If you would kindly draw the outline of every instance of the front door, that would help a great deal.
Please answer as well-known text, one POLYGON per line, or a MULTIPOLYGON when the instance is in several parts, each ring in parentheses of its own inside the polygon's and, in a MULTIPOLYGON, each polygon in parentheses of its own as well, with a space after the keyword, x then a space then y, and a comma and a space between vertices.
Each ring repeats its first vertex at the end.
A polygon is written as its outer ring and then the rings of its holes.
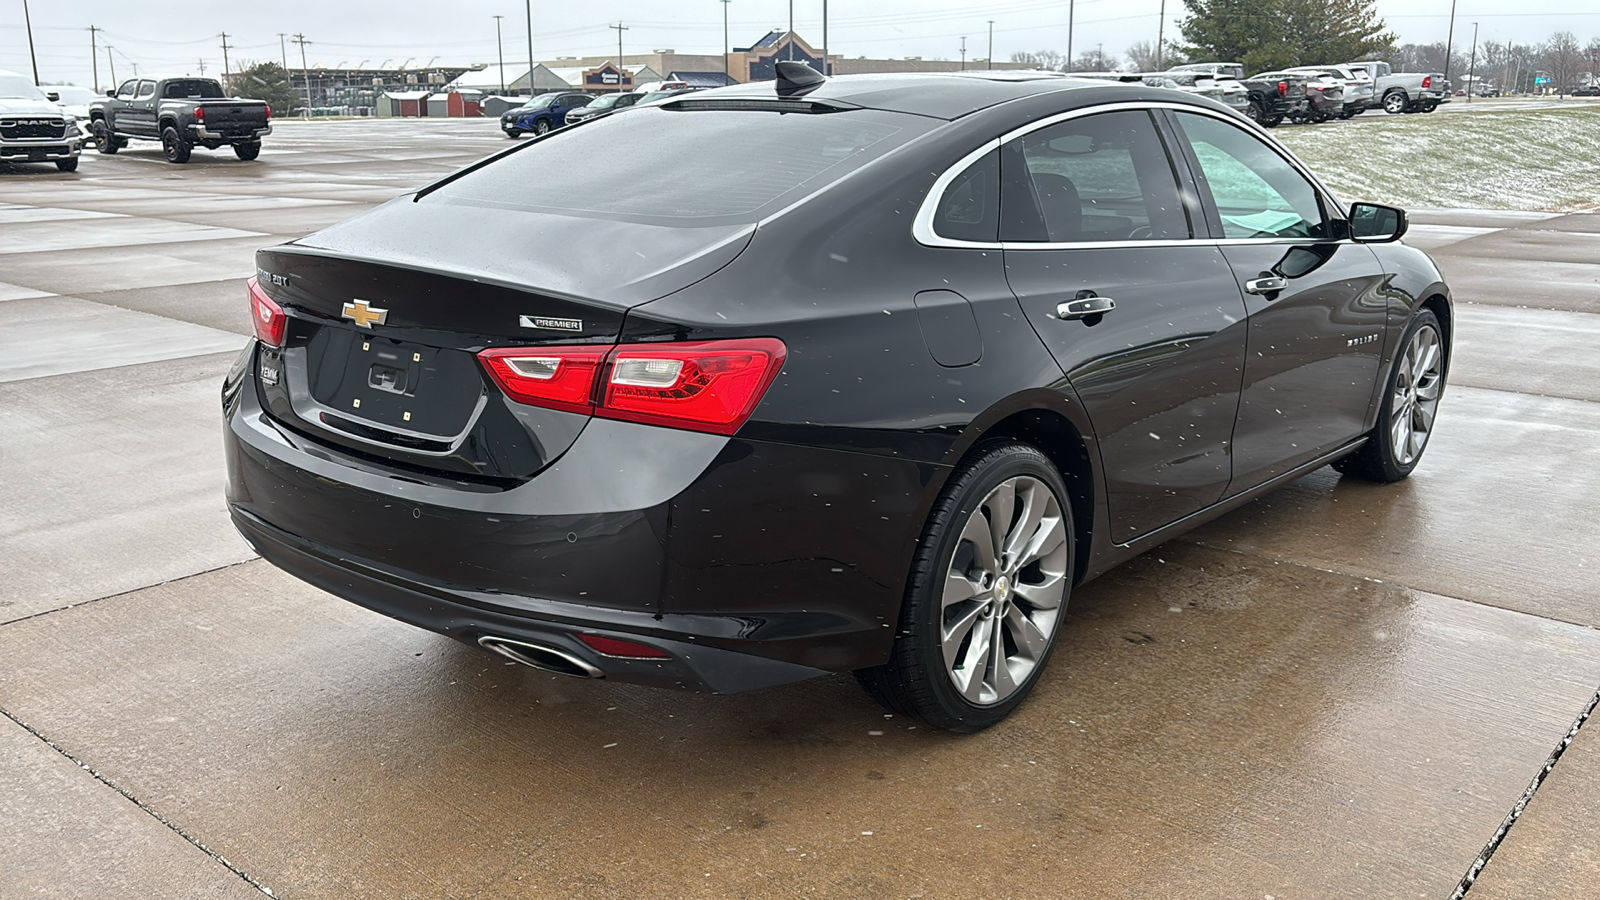
POLYGON ((1098 438, 1113 540, 1124 543, 1217 502, 1232 476, 1230 440, 1237 408, 1245 347, 1245 308, 1227 259, 1216 245, 1195 241, 1168 152, 1148 110, 1123 110, 1068 119, 1019 137, 1002 147, 1002 237, 1008 281, 1035 330, 1050 349, 1088 412, 1098 438))
POLYGON ((1175 112, 1171 115, 1189 148, 1202 198, 1249 311, 1248 348, 1238 421, 1233 438, 1234 476, 1229 495, 1246 490, 1333 450, 1362 434, 1374 393, 1388 310, 1380 292, 1384 283, 1376 255, 1367 247, 1348 240, 1348 224, 1311 182, 1273 148, 1243 128, 1221 119, 1197 113, 1175 112))
POLYGON ((136 94, 119 117, 119 129, 127 133, 148 137, 158 137, 156 111, 156 84, 153 80, 143 79, 138 84, 136 94))

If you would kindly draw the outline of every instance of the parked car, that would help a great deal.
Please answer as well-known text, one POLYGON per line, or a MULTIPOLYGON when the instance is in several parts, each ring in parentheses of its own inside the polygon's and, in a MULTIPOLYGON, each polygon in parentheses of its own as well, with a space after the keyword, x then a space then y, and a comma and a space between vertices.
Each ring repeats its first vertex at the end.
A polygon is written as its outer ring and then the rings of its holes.
MULTIPOLYGON (((1570 95, 1576 97, 1595 96, 1600 96, 1600 85, 1591 85, 1578 87, 1573 89, 1570 95)), ((1485 91, 1481 96, 1499 96, 1499 91, 1485 91)))
POLYGON ((654 82, 647 82, 636 86, 635 91, 642 94, 647 94, 668 91, 678 91, 689 90, 691 87, 688 82, 681 80, 663 80, 654 82))
POLYGON ((1257 76, 1246 79, 1242 82, 1249 92, 1250 103, 1246 111, 1248 117, 1265 127, 1275 127, 1287 118, 1297 122, 1302 121, 1307 117, 1311 102, 1307 92, 1308 76, 1296 73, 1283 73, 1277 77, 1257 76))
POLYGON ((1305 73, 1309 75, 1319 75, 1334 79, 1342 85, 1342 108, 1338 113, 1339 118, 1348 119, 1376 106, 1374 79, 1364 70, 1351 69, 1347 66, 1304 66, 1292 68, 1286 71, 1305 73))
POLYGON ((566 116, 566 124, 571 124, 631 107, 646 95, 636 92, 626 92, 603 95, 595 98, 586 105, 569 111, 566 116))
POLYGON ((1221 78, 1230 78, 1241 81, 1245 80, 1244 69, 1242 63, 1230 62, 1208 62, 1177 65, 1168 69, 1169 72, 1187 72, 1208 74, 1221 78))
POLYGON ((585 106, 596 97, 591 94, 576 92, 552 92, 533 97, 526 105, 504 112, 501 117, 501 128, 508 137, 514 138, 526 133, 542 135, 565 125, 568 113, 585 106))
POLYGON ((54 162, 59 171, 71 172, 76 170, 85 136, 76 117, 52 101, 23 74, 0 70, 0 162, 54 162))
POLYGON ((1209 74, 1196 72, 1144 73, 1136 77, 1148 86, 1172 89, 1207 97, 1241 113, 1247 113, 1250 105, 1249 90, 1240 82, 1231 78, 1219 78, 1209 74))
POLYGON ((1403 244, 1405 212, 1364 202, 1345 207, 1287 150, 1215 103, 1171 91, 1017 72, 824 77, 782 61, 776 81, 717 88, 597 120, 476 165, 350 220, 258 253, 248 292, 255 335, 222 383, 228 509, 240 533, 270 563, 350 601, 546 672, 693 690, 732 692, 847 671, 888 706, 939 728, 973 732, 1005 718, 1034 687, 1057 641, 1071 590, 1127 559, 1332 462, 1344 475, 1391 483, 1407 477, 1424 454, 1449 366, 1451 294, 1427 254, 1403 244))
POLYGON ((97 92, 89 88, 70 85, 41 85, 40 90, 45 93, 46 97, 59 105, 78 120, 85 123, 89 121, 89 105, 99 96, 97 92))
POLYGON ((1379 105, 1389 114, 1431 112, 1444 103, 1451 102, 1450 84, 1441 73, 1393 73, 1389 64, 1381 61, 1365 61, 1345 64, 1348 69, 1367 72, 1374 80, 1374 94, 1379 105))
POLYGON ((164 156, 171 163, 188 163, 195 145, 211 150, 229 145, 241 161, 258 159, 263 137, 271 132, 271 107, 263 101, 228 97, 217 79, 186 76, 178 77, 129 79, 90 105, 91 128, 98 153, 113 155, 132 139, 161 141, 164 156))
POLYGON ((1325 74, 1284 70, 1258 74, 1249 80, 1257 82, 1287 84, 1290 96, 1298 89, 1308 102, 1299 108, 1289 113, 1289 118, 1298 124, 1321 123, 1340 115, 1343 109, 1343 85, 1338 79, 1325 74))

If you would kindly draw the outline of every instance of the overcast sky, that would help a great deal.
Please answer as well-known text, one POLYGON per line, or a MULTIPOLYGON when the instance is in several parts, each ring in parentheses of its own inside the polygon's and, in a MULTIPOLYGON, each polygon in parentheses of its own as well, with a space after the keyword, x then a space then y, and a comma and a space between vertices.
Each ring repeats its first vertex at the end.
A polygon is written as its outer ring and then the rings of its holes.
MULTIPOLYGON (((456 0, 447 4, 312 0, 161 0, 152 4, 121 0, 29 0, 41 80, 88 84, 91 78, 89 24, 104 29, 98 56, 102 84, 110 81, 104 44, 113 45, 118 77, 128 78, 136 61, 142 72, 197 73, 200 60, 212 75, 221 68, 220 32, 229 33, 231 62, 279 60, 279 32, 304 34, 309 65, 426 65, 431 57, 456 64, 496 61, 495 14, 501 14, 507 65, 527 56, 525 5, 519 0, 456 0)), ((994 57, 1004 61, 1014 50, 1066 49, 1067 0, 872 0, 833 0, 829 7, 829 49, 844 56, 958 58, 963 35, 970 60, 987 55, 988 20, 994 21, 994 57)), ((617 32, 606 26, 622 21, 625 53, 670 47, 682 52, 720 53, 723 39, 721 3, 716 0, 593 0, 581 3, 532 0, 535 57, 545 60, 560 56, 615 54, 617 32)), ((1581 43, 1600 35, 1600 4, 1594 0, 1458 0, 1456 42, 1470 44, 1473 20, 1480 23, 1479 39, 1538 43, 1560 28, 1575 31, 1581 43)), ((1076 0, 1075 54, 1102 44, 1106 52, 1121 55, 1133 41, 1155 40, 1162 0, 1076 0)), ((1451 0, 1378 0, 1378 9, 1403 42, 1443 41, 1446 36, 1451 0)), ((771 28, 787 26, 790 6, 785 0, 733 0, 728 8, 732 46, 746 46, 771 28)), ((0 69, 30 72, 22 0, 0 0, 0 69)), ((822 43, 821 0, 794 4, 795 31, 814 44, 822 43)), ((1183 0, 1168 0, 1166 33, 1170 39, 1183 0)), ((290 66, 299 67, 299 51, 289 44, 290 66)))

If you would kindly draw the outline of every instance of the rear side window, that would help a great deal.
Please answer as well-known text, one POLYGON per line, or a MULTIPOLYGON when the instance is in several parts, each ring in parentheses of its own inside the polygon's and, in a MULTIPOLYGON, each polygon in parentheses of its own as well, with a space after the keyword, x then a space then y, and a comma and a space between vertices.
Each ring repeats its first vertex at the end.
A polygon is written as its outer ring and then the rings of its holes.
POLYGON ((163 92, 165 99, 222 99, 223 95, 219 85, 213 82, 202 80, 178 80, 168 82, 163 92))
POLYGON ((936 209, 933 225, 934 232, 941 237, 955 240, 994 243, 998 237, 999 191, 999 151, 995 150, 985 155, 966 169, 947 186, 936 209))
POLYGON ((754 222, 819 190, 926 131, 937 121, 910 115, 867 110, 822 114, 784 113, 770 111, 641 109, 628 115, 603 117, 572 131, 561 131, 429 191, 424 202, 432 200, 675 225, 710 225, 754 222))
POLYGON ((1138 110, 1103 113, 1072 119, 1031 132, 1012 142, 1016 147, 1007 155, 1008 179, 1022 182, 1006 196, 1018 208, 1016 216, 1008 210, 1005 240, 1063 242, 1170 240, 1187 239, 1192 236, 1167 151, 1148 113, 1138 110))
POLYGON ((154 96, 155 92, 155 84, 153 81, 145 80, 139 83, 135 99, 146 99, 154 96))
POLYGON ((1225 239, 1289 238, 1327 238, 1330 232, 1317 192, 1311 183, 1269 146, 1239 127, 1208 116, 1182 112, 1174 114, 1188 140, 1201 169, 1203 189, 1208 189, 1220 217, 1225 239))

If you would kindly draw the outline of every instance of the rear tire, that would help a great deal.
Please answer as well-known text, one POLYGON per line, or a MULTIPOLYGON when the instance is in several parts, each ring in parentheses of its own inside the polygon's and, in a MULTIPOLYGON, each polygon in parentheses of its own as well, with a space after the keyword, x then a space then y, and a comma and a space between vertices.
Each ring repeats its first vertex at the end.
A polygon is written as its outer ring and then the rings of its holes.
POLYGON ((55 164, 59 171, 64 172, 74 172, 78 169, 79 159, 76 157, 73 158, 56 160, 55 164))
POLYGON ((1280 115, 1265 119, 1261 124, 1268 128, 1272 128, 1276 127, 1282 123, 1284 116, 1280 115))
POLYGON ((1360 450, 1333 463, 1333 467, 1342 474, 1382 483, 1391 483, 1408 477, 1419 462, 1431 434, 1448 367, 1448 355, 1438 318, 1432 310, 1422 309, 1412 319, 1402 335, 1397 358, 1387 379, 1376 425, 1360 450))
POLYGON ((177 164, 184 164, 190 159, 192 147, 179 133, 176 128, 169 126, 162 131, 163 154, 168 161, 177 164))
POLYGON ((1071 509, 1061 475, 1039 449, 1020 443, 998 443, 986 448, 956 470, 932 509, 912 566, 893 650, 886 664, 855 673, 865 690, 885 705, 935 728, 966 733, 977 732, 1002 720, 1025 699, 1047 664, 1070 592, 1075 550, 1071 509))
POLYGON ((261 143, 258 141, 246 143, 234 144, 233 148, 236 155, 240 160, 249 161, 257 159, 261 151, 261 143))
POLYGON ((1383 97, 1382 103, 1384 111, 1388 114, 1398 114, 1407 111, 1407 99, 1404 93, 1400 91, 1394 91, 1387 94, 1383 97))
POLYGON ((534 123, 532 130, 535 136, 542 136, 549 133, 552 129, 552 125, 550 120, 541 118, 534 123))

